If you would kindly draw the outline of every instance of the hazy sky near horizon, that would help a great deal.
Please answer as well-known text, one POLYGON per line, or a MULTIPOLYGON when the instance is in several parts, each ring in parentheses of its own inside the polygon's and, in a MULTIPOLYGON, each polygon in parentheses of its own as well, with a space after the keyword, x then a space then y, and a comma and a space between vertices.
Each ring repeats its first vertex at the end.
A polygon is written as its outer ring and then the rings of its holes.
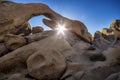
MULTIPOLYGON (((103 27, 109 27, 110 23, 115 20, 118 19, 120 19, 120 0, 9 0, 11 1, 19 3, 42 3, 46 4, 52 9, 58 13, 62 15, 71 19, 78 20, 79 20, 84 23, 87 27, 90 33, 92 34, 97 30, 101 31, 103 27)), ((49 28, 45 26, 42 22, 42 19, 45 17, 43 16, 38 16, 33 18, 29 21, 32 27, 37 26, 41 26, 45 28, 43 29, 49 29, 49 28)))

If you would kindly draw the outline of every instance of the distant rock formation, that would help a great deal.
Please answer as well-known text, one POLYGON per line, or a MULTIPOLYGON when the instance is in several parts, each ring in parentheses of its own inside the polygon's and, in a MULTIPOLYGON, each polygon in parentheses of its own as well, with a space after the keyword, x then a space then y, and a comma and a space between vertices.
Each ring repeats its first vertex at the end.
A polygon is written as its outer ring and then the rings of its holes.
POLYGON ((115 36, 119 39, 120 39, 120 20, 115 20, 110 26, 110 30, 111 28, 114 32, 115 36))
POLYGON ((53 11, 47 6, 43 4, 35 3, 26 4, 22 4, 6 1, 0 1, 0 80, 119 80, 120 68, 120 30, 119 32, 120 24, 120 20, 117 20, 111 24, 109 29, 105 28, 104 28, 101 33, 100 31, 96 31, 92 41, 92 37, 83 23, 79 21, 73 20, 71 20, 60 15, 53 11), (51 19, 52 20, 43 19, 43 21, 47 26, 52 28, 53 30, 44 31, 42 27, 36 27, 32 29, 28 21, 31 18, 38 15, 44 15, 51 19), (54 26, 58 24, 58 23, 63 24, 65 24, 65 27, 69 30, 64 30, 64 35, 62 34, 58 34, 58 30, 54 29, 58 26, 54 26))
POLYGON ((102 32, 98 31, 95 32, 93 44, 94 43, 96 44, 94 45, 97 49, 98 46, 100 50, 101 48, 102 50, 107 49, 107 48, 115 45, 118 39, 119 41, 120 39, 120 31, 119 30, 120 26, 119 23, 120 25, 120 20, 116 20, 112 22, 112 25, 111 23, 109 28, 104 28, 103 27, 102 32))

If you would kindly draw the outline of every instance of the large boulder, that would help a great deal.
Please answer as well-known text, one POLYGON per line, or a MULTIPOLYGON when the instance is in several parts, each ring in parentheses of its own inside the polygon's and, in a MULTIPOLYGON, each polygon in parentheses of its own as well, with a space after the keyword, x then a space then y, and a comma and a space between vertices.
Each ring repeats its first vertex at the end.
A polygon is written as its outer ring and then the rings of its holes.
POLYGON ((14 50, 25 45, 26 45, 26 39, 23 37, 19 35, 7 34, 5 37, 4 42, 6 46, 9 50, 14 50))
POLYGON ((32 32, 33 34, 43 32, 44 30, 41 26, 37 26, 32 28, 32 32))
POLYGON ((66 68, 66 62, 65 58, 62 54, 62 53, 56 50, 47 49, 49 50, 44 49, 46 50, 42 50, 38 52, 37 52, 33 55, 30 56, 27 61, 27 65, 29 74, 34 77, 40 80, 44 80, 42 79, 48 80, 59 79, 64 72, 66 68))

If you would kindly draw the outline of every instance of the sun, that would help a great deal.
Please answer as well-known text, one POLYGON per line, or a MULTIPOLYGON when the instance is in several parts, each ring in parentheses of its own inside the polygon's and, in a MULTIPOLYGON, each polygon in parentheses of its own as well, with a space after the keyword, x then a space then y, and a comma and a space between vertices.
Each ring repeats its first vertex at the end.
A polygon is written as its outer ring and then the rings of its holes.
POLYGON ((65 28, 65 24, 57 24, 56 27, 57 27, 56 30, 58 30, 58 34, 64 34, 64 31, 68 29, 65 28))

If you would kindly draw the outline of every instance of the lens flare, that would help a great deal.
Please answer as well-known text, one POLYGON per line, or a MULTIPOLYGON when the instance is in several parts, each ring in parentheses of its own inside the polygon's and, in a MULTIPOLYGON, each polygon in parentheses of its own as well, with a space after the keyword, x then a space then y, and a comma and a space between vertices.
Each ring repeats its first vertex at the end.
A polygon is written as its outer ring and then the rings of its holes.
POLYGON ((58 30, 58 34, 64 34, 64 31, 68 29, 65 28, 65 24, 58 24, 56 30, 58 30))

